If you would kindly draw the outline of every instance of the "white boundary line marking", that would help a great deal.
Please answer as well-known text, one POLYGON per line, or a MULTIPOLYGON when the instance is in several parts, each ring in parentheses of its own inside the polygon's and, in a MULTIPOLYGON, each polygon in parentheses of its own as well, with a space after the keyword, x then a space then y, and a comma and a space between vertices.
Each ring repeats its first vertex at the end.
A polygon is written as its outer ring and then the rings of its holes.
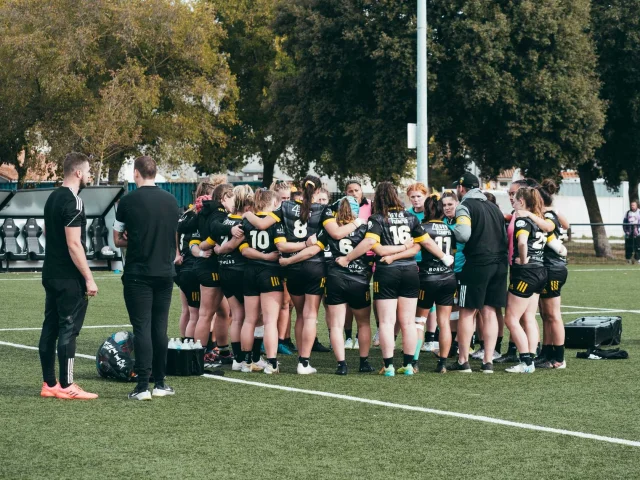
MULTIPOLYGON (((350 401, 377 406, 457 418, 529 430, 575 437, 634 447, 640 447, 640 441, 636 441, 555 428, 541 426, 479 415, 468 414, 401 404, 320 391, 303 389, 243 380, 235 378, 223 377, 206 374, 202 377, 211 379, 271 389, 350 401)), ((37 347, 0 341, 0 345, 38 351, 37 347)), ((95 357, 76 353, 76 357, 95 360, 95 357)))
MULTIPOLYGON (((23 327, 19 328, 0 328, 0 332, 24 331, 40 331, 43 327, 23 327)), ((93 329, 108 328, 112 328, 131 327, 131 324, 121 325, 104 325, 90 326, 84 325, 81 329, 93 329)))

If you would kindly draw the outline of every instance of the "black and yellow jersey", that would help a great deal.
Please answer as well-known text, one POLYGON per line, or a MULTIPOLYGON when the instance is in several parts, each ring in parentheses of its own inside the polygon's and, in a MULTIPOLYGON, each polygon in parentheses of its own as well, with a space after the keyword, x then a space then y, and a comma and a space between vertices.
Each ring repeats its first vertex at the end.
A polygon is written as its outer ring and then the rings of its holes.
MULTIPOLYGON (((455 247, 455 239, 452 231, 442 220, 433 220, 422 224, 424 231, 429 235, 445 254, 451 255, 455 247)), ((437 275, 447 273, 452 273, 453 269, 444 265, 440 260, 421 246, 422 259, 418 263, 421 275, 437 275)))
POLYGON ((201 240, 200 234, 198 228, 198 218, 196 213, 190 210, 186 212, 180 217, 178 225, 178 232, 180 243, 180 251, 183 257, 183 269, 187 266, 195 263, 196 257, 193 256, 191 252, 191 246, 194 244, 199 244, 201 240))
MULTIPOLYGON (((559 267, 561 268, 566 267, 567 261, 566 257, 563 257, 547 246, 546 245, 544 252, 544 264, 549 268, 559 267)), ((548 221, 554 222, 554 230, 549 235, 548 242, 556 239, 560 240, 563 233, 557 214, 553 211, 547 211, 544 216, 548 221)))
MULTIPOLYGON (((406 243, 409 239, 413 238, 414 242, 418 243, 429 237, 417 217, 401 208, 393 208, 389 210, 388 217, 386 218, 379 214, 373 214, 369 219, 367 224, 368 228, 365 237, 372 238, 378 243, 384 246, 400 246, 406 243)), ((415 258, 411 258, 398 260, 389 265, 379 262, 380 256, 375 256, 376 268, 387 268, 411 265, 416 265, 415 258)))
MULTIPOLYGON (((233 270, 238 270, 243 269, 247 262, 247 260, 241 253, 240 249, 236 248, 235 250, 229 253, 218 255, 218 260, 220 269, 233 270)), ((237 225, 242 225, 243 219, 241 215, 228 214, 226 219, 222 222, 222 226, 230 229, 237 225)), ((225 230, 227 228, 217 229, 216 227, 213 240, 219 245, 223 245, 232 238, 231 233, 224 235, 220 235, 220 232, 225 230)))
POLYGON ((345 237, 339 240, 333 239, 324 229, 319 233, 317 244, 325 251, 328 273, 341 274, 356 278, 368 283, 372 265, 372 257, 364 255, 350 262, 347 269, 336 264, 335 259, 347 255, 364 240, 367 230, 367 225, 363 224, 345 237))
MULTIPOLYGON (((310 210, 309 217, 306 222, 302 222, 300 218, 301 207, 302 205, 300 201, 284 201, 280 207, 269 215, 274 217, 277 221, 281 223, 285 238, 287 242, 305 242, 310 236, 319 234, 324 224, 335 220, 334 214, 330 207, 315 203, 311 205, 310 210)), ((322 251, 307 261, 324 261, 324 254, 322 251)), ((295 254, 286 254, 283 256, 291 256, 295 254)), ((295 264, 291 267, 299 266, 299 264, 295 264)))
MULTIPOLYGON (((202 208, 198 214, 198 229, 200 233, 202 241, 207 241, 210 245, 214 246, 216 242, 212 239, 214 235, 213 230, 214 226, 224 221, 227 215, 226 211, 221 205, 209 200, 202 203, 202 208)), ((198 267, 203 270, 208 270, 212 272, 217 271, 218 267, 218 260, 217 255, 213 254, 208 258, 197 258, 198 267)))
MULTIPOLYGON (((239 247, 240 253, 245 248, 250 247, 262 253, 269 253, 277 251, 276 244, 286 240, 284 234, 282 224, 278 222, 271 226, 265 230, 257 230, 249 221, 245 219, 241 222, 245 237, 245 241, 239 247)), ((260 264, 269 266, 280 265, 278 261, 274 262, 270 262, 262 260, 247 259, 248 263, 260 264)), ((256 215, 261 218, 271 216, 271 212, 257 212, 256 215)))
POLYGON ((537 225, 533 221, 528 218, 517 218, 515 224, 513 241, 514 243, 514 251, 512 261, 513 266, 517 265, 515 259, 519 257, 518 240, 519 236, 523 234, 528 234, 527 245, 528 249, 527 254, 529 261, 524 267, 530 266, 531 267, 543 266, 544 258, 544 250, 547 239, 546 233, 541 231, 537 225))

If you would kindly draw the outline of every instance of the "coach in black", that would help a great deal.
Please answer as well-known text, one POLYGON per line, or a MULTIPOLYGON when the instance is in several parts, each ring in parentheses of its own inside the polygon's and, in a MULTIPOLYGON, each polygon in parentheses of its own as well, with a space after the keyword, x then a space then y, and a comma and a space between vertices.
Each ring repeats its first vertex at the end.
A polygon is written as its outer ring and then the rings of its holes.
POLYGON ((134 179, 138 189, 123 197, 118 206, 113 234, 116 246, 127 248, 123 278, 124 298, 134 333, 135 371, 138 377, 137 388, 128 395, 130 399, 149 400, 154 396, 174 395, 174 390, 164 383, 168 342, 167 334, 168 318, 173 288, 173 278, 175 274, 174 262, 177 256, 176 239, 179 210, 175 197, 156 186, 154 181, 157 171, 156 162, 149 156, 137 157, 134 163, 134 179), (149 390, 149 380, 151 373, 156 381, 152 394, 149 390))
POLYGON ((87 309, 89 296, 95 296, 98 290, 87 262, 85 246, 83 240, 86 236, 86 220, 83 202, 78 196, 79 190, 85 187, 90 179, 90 167, 88 157, 79 153, 69 153, 64 160, 64 183, 48 197, 44 211, 46 246, 42 277, 42 283, 46 292, 45 315, 39 343, 39 352, 43 373, 42 397, 55 397, 65 399, 79 399, 83 400, 96 399, 98 395, 86 392, 73 382, 73 372, 76 344, 76 339, 82 327, 87 309), (56 380, 55 367, 56 340, 60 371, 59 384, 56 380))
POLYGON ((473 317, 479 309, 483 320, 483 335, 485 350, 482 368, 482 373, 493 373, 493 358, 498 332, 496 309, 506 306, 507 263, 508 247, 504 217, 499 208, 487 199, 479 187, 479 182, 477 177, 467 172, 455 184, 461 202, 456 209, 456 222, 454 233, 457 241, 465 244, 463 252, 466 260, 463 268, 458 277, 459 282, 458 303, 460 310, 458 329, 459 358, 451 370, 471 372, 468 361, 470 343, 473 332, 473 317))

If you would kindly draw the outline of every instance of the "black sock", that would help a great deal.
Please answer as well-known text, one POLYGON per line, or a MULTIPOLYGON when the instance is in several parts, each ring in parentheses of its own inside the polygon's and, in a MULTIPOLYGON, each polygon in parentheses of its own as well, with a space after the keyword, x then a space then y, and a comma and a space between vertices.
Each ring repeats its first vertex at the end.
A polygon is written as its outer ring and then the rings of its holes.
POLYGON ((232 342, 231 345, 232 350, 234 358, 235 358, 236 362, 241 362, 242 360, 241 354, 242 356, 241 342, 232 342))
POLYGON ((497 340, 495 348, 495 352, 498 352, 496 353, 501 354, 502 343, 503 337, 501 337, 501 336, 497 338, 497 340))
POLYGON ((250 351, 242 351, 242 355, 243 361, 247 363, 247 364, 251 364, 252 362, 252 352, 250 351))
POLYGON ((302 363, 303 367, 307 367, 309 364, 309 357, 299 357, 298 360, 299 363, 302 363))
POLYGON ((480 349, 483 350, 484 350, 484 340, 480 340, 479 345, 480 343, 480 349))
POLYGON ((224 345, 220 345, 219 347, 219 351, 220 355, 228 356, 230 353, 228 344, 224 345))
POLYGON ((515 344, 511 341, 509 341, 507 355, 515 355, 517 351, 517 348, 515 344))
POLYGON ((345 366, 346 368, 347 364, 346 361, 342 360, 344 361, 338 361, 338 366, 340 367, 345 366))
POLYGON ((438 357, 438 365, 445 365, 447 360, 447 358, 445 357, 438 357))
POLYGON ((384 358, 383 360, 385 368, 389 368, 393 363, 393 357, 389 357, 391 358, 384 358))
POLYGON ((547 360, 552 360, 553 358, 553 345, 547 345, 543 344, 541 349, 540 356, 547 360))
POLYGON ((352 329, 345 329, 345 338, 347 339, 351 339, 352 337, 352 329))
POLYGON ((360 367, 361 367, 365 366, 368 361, 368 357, 360 357, 360 367))
POLYGON ((528 367, 529 366, 531 365, 533 361, 532 356, 530 353, 520 353, 520 361, 525 363, 528 367))
POLYGON ((252 351, 253 358, 253 362, 258 362, 260 359, 260 352, 262 344, 263 338, 261 337, 256 337, 254 339, 252 351))
POLYGON ((268 358, 267 360, 271 365, 273 368, 277 368, 277 359, 275 358, 268 358))
POLYGON ((539 356, 541 352, 541 346, 540 342, 538 342, 535 353, 535 356, 539 356))
POLYGON ((458 350, 459 345, 457 340, 454 340, 452 343, 451 350, 450 348, 450 353, 456 354, 458 350))
POLYGON ((555 346, 554 349, 554 353, 555 359, 556 361, 562 363, 564 360, 565 348, 564 344, 559 346, 555 346))
POLYGON ((403 354, 403 366, 406 366, 411 365, 414 359, 414 354, 403 354))
POLYGON ((435 332, 426 332, 425 337, 425 342, 431 342, 435 341, 435 332))
POLYGON ((210 331, 206 347, 208 352, 212 351, 216 346, 215 343, 212 338, 213 333, 211 332, 210 331))

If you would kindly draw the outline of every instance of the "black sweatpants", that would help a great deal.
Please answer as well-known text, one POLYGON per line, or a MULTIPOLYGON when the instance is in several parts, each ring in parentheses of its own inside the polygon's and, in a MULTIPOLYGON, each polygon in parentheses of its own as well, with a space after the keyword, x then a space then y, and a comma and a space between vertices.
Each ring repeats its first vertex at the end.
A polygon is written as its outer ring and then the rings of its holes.
POLYGON ((125 302, 133 328, 134 338, 135 372, 138 377, 138 389, 147 389, 150 375, 153 374, 156 383, 162 382, 165 376, 168 341, 167 332, 169 311, 173 287, 173 277, 155 277, 131 275, 124 274, 122 278, 125 302))
POLYGON ((73 369, 76 347, 76 339, 82 327, 85 318, 88 302, 86 295, 86 285, 83 279, 43 279, 42 283, 45 289, 46 296, 45 303, 45 315, 39 343, 39 352, 43 375, 43 380, 50 386, 54 386, 56 382, 55 367, 56 341, 58 358, 60 366, 60 383, 64 389, 73 383, 73 369))
POLYGON ((626 260, 632 259, 634 255, 636 260, 640 260, 640 237, 625 237, 625 256, 626 260))

